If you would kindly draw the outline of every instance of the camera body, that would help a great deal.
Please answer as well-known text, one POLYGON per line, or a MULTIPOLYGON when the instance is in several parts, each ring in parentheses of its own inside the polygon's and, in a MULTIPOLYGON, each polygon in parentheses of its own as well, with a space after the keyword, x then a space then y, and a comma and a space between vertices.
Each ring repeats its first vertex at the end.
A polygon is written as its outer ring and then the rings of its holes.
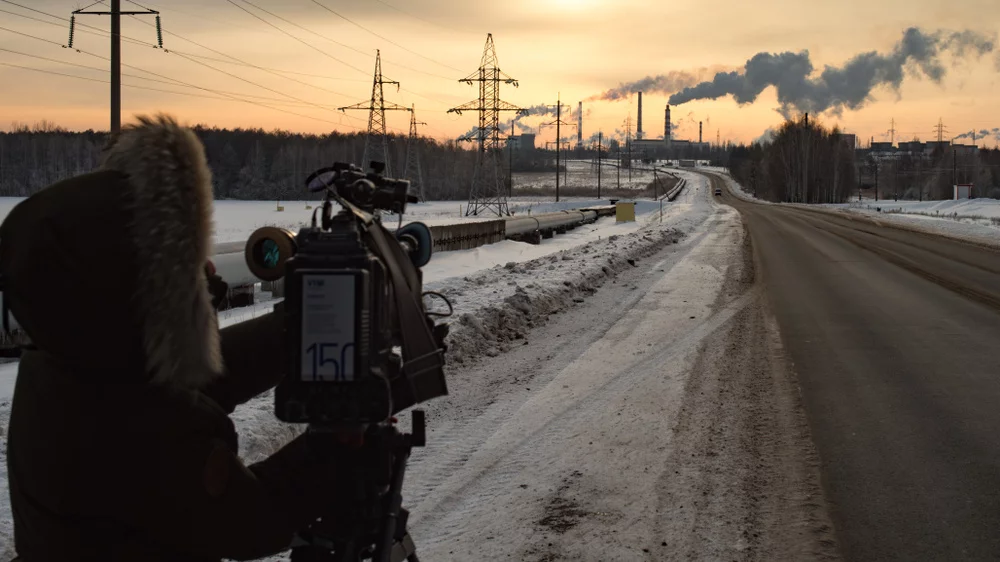
POLYGON ((384 371, 392 368, 392 329, 388 306, 392 297, 384 264, 364 246, 354 221, 347 216, 347 220, 333 220, 333 229, 303 228, 297 236, 298 253, 286 263, 285 288, 285 331, 288 362, 286 375, 275 391, 275 414, 282 421, 296 423, 365 423, 382 421, 391 415, 389 380, 393 374, 384 371))
POLYGON ((379 208, 402 213, 408 200, 406 181, 383 178, 377 172, 365 174, 353 166, 340 163, 312 174, 307 182, 311 191, 326 191, 320 219, 296 233, 268 226, 257 230, 247 242, 246 257, 252 272, 265 281, 283 280, 285 293, 284 324, 286 374, 275 390, 275 415, 282 421, 328 427, 364 425, 383 422, 399 411, 427 399, 446 394, 440 338, 435 338, 420 297, 422 289, 419 267, 429 261, 431 244, 429 229, 421 223, 412 223, 392 234, 371 214, 379 208), (334 202, 342 208, 334 215, 334 202), (419 368, 406 369, 407 361, 419 368))

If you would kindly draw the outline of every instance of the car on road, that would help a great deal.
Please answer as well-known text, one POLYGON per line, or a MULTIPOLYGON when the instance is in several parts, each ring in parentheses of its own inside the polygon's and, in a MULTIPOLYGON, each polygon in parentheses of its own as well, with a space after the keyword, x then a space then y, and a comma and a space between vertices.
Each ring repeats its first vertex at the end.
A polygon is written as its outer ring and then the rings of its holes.
POLYGON ((722 194, 722 189, 720 188, 716 188, 714 191, 714 195, 717 196, 721 196, 722 194))

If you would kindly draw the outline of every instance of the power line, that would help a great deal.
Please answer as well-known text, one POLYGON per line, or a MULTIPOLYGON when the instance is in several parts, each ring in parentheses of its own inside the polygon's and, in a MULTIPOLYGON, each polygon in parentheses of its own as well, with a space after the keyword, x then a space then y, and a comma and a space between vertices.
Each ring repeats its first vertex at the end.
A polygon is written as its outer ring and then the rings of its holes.
POLYGON ((457 72, 462 72, 461 70, 446 64, 437 61, 401 45, 387 38, 382 36, 354 21, 333 10, 316 0, 311 0, 313 3, 331 13, 369 33, 385 41, 406 51, 439 65, 457 72))
MULTIPOLYGON (((245 3, 259 10, 288 24, 319 37, 327 41, 366 56, 370 56, 370 52, 365 51, 343 43, 341 43, 288 20, 253 3, 248 0, 240 0, 245 3)), ((361 71, 366 74, 366 71, 361 71)))
MULTIPOLYGON (((247 94, 231 94, 223 91, 215 90, 194 85, 153 72, 129 65, 123 64, 124 67, 130 68, 168 80, 177 85, 200 90, 225 96, 232 100, 258 105, 279 111, 290 113, 308 118, 346 126, 357 129, 361 128, 353 125, 348 125, 338 122, 329 121, 318 118, 307 116, 278 109, 250 100, 239 97, 247 94)), ((6 28, 0 26, 0 30, 6 31, 61 47, 59 43, 35 36, 6 28)), ((131 85, 130 87, 155 91, 163 91, 169 93, 176 93, 181 95, 185 95, 185 93, 131 85)), ((78 52, 106 61, 110 60, 109 58, 82 50, 78 50, 78 52)), ((309 102, 299 102, 310 105, 333 111, 333 108, 328 108, 309 102)), ((72 63, 64 63, 75 66, 85 66, 72 63)), ((64 75, 72 77, 74 75, 64 75)), ((109 80, 104 83, 110 83, 109 80)), ((142 79, 142 77, 135 77, 142 79)), ((30 67, 24 67, 30 69, 30 67)))
MULTIPOLYGON (((178 38, 201 48, 230 59, 242 65, 251 67, 269 73, 285 80, 289 80, 313 88, 345 97, 350 97, 348 95, 293 78, 282 75, 275 71, 250 63, 194 41, 173 32, 167 30, 163 30, 164 33, 178 38)), ((244 81, 248 81, 235 75, 192 59, 197 58, 203 58, 196 55, 189 55, 182 52, 170 49, 165 49, 166 52, 180 56, 190 61, 227 75, 244 81)), ((295 98, 272 89, 254 84, 254 85, 293 99, 295 98)), ((147 22, 140 20, 136 20, 147 25, 152 25, 147 22)), ((349 116, 349 118, 360 120, 355 118, 349 116)), ((311 102, 305 102, 304 103, 311 104, 311 102)))
MULTIPOLYGON (((234 92, 230 92, 191 85, 172 79, 159 79, 131 74, 123 73, 122 76, 134 79, 185 87, 197 89, 222 95, 230 96, 234 98, 240 98, 244 97, 255 98, 275 103, 289 105, 301 105, 300 102, 291 102, 281 99, 234 92)), ((0 48, 0 52, 6 52, 23 56, 70 66, 106 73, 109 71, 105 68, 85 65, 41 56, 3 48, 0 48)), ((200 96, 212 99, 228 99, 218 97, 208 96, 200 96)), ((180 94, 181 92, 170 91, 170 93, 176 93, 180 94)))
MULTIPOLYGON (((322 34, 315 32, 288 20, 255 4, 249 0, 240 0, 240 1, 284 22, 334 44, 369 57, 371 53, 331 39, 322 34)), ((395 63, 391 61, 386 61, 397 67, 412 71, 413 72, 447 80, 452 80, 452 78, 406 66, 395 63)), ((310 44, 306 43, 300 39, 291 35, 270 23, 265 21, 269 25, 314 49, 319 50, 319 49, 310 44)), ((365 73, 367 72, 352 66, 350 67, 365 73)), ((226 0, 233 5, 233 0, 226 0)), ((320 51, 323 55, 330 56, 324 52, 320 51)), ((251 14, 260 19, 257 15, 251 14)))
POLYGON ((264 19, 236 3, 234 0, 226 0, 232 5, 271 27, 279 31, 285 35, 314 50, 325 56, 359 72, 366 73, 363 70, 332 55, 297 37, 264 19))
POLYGON ((437 27, 451 31, 459 31, 459 30, 436 23, 420 17, 416 15, 397 7, 383 0, 374 0, 377 2, 412 18, 431 25, 437 27))
MULTIPOLYGON (((47 74, 71 78, 105 84, 110 84, 110 80, 105 80, 80 76, 47 70, 0 62, 0 66, 5 66, 25 70, 47 74)), ((352 125, 348 125, 283 109, 274 107, 256 101, 234 98, 230 98, 240 101, 308 119, 356 129, 361 128, 352 125)), ((214 98, 201 94, 196 94, 188 92, 179 92, 170 90, 126 84, 122 86, 138 89, 148 90, 179 95, 225 100, 225 98, 214 98)))
MULTIPOLYGON (((170 48, 167 52, 184 54, 188 56, 204 60, 262 70, 272 73, 290 74, 330 80, 339 80, 355 82, 367 82, 367 79, 356 79, 336 77, 304 72, 270 68, 248 63, 232 61, 203 55, 199 55, 170 48)), ((319 88, 310 84, 304 83, 304 84, 319 88)))
MULTIPOLYGON (((0 0, 2 2, 12 5, 59 20, 64 23, 50 22, 13 12, 6 12, 17 16, 52 25, 61 26, 70 21, 69 19, 53 14, 25 6, 9 0, 0 0)), ((104 38, 110 37, 111 33, 97 27, 77 22, 76 26, 84 28, 82 32, 100 36, 104 38)), ((132 44, 136 44, 149 47, 152 45, 148 42, 122 35, 121 39, 132 44)))

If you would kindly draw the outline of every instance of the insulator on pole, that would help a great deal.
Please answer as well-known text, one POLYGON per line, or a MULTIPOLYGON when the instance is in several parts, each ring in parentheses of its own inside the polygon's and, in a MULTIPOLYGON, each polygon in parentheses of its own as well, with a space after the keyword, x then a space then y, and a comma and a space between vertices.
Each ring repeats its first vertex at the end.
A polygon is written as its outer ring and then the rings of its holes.
POLYGON ((163 48, 162 30, 161 25, 161 20, 159 15, 156 15, 156 28, 159 48, 163 48))
POLYGON ((69 34, 68 48, 73 48, 74 37, 75 25, 75 15, 71 15, 69 34))

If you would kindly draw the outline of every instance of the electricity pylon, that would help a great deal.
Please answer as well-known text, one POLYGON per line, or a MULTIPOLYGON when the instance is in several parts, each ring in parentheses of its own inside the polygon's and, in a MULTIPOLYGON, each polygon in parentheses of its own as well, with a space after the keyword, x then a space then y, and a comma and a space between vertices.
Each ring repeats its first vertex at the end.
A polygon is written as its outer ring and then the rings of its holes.
POLYGON ((411 113, 410 126, 407 147, 407 152, 404 179, 410 180, 410 185, 411 193, 416 192, 422 202, 426 200, 426 195, 422 179, 422 175, 419 156, 417 149, 418 138, 417 129, 417 125, 427 125, 427 123, 417 121, 415 115, 415 106, 411 105, 411 113))
POLYGON ((399 90, 399 82, 391 80, 384 79, 381 69, 380 51, 377 51, 371 99, 366 102, 362 102, 349 106, 337 108, 342 111, 349 110, 369 110, 369 117, 368 130, 362 162, 362 167, 367 170, 369 163, 369 157, 374 158, 381 156, 385 165, 384 176, 391 177, 391 170, 389 152, 389 145, 385 121, 385 110, 392 110, 410 111, 410 109, 394 103, 385 101, 383 91, 383 84, 394 84, 399 90))
POLYGON ((525 110, 499 99, 500 82, 518 87, 517 81, 501 71, 498 65, 492 34, 488 35, 480 67, 476 72, 458 81, 471 85, 475 82, 479 82, 479 95, 478 99, 448 110, 461 115, 462 111, 475 110, 479 115, 479 123, 474 134, 463 138, 462 140, 477 140, 478 146, 474 175, 472 181, 466 215, 476 215, 484 211, 493 211, 499 216, 510 216, 505 187, 500 138, 499 115, 500 111, 512 111, 522 114, 527 114, 525 110))
POLYGON ((157 39, 157 46, 162 49, 163 45, 159 11, 145 9, 141 11, 121 11, 121 0, 111 0, 110 11, 85 11, 90 7, 73 11, 71 15, 68 48, 74 49, 75 17, 79 15, 108 15, 111 19, 111 53, 110 128, 112 134, 120 132, 121 126, 121 36, 120 29, 122 16, 154 15, 156 19, 157 39))

